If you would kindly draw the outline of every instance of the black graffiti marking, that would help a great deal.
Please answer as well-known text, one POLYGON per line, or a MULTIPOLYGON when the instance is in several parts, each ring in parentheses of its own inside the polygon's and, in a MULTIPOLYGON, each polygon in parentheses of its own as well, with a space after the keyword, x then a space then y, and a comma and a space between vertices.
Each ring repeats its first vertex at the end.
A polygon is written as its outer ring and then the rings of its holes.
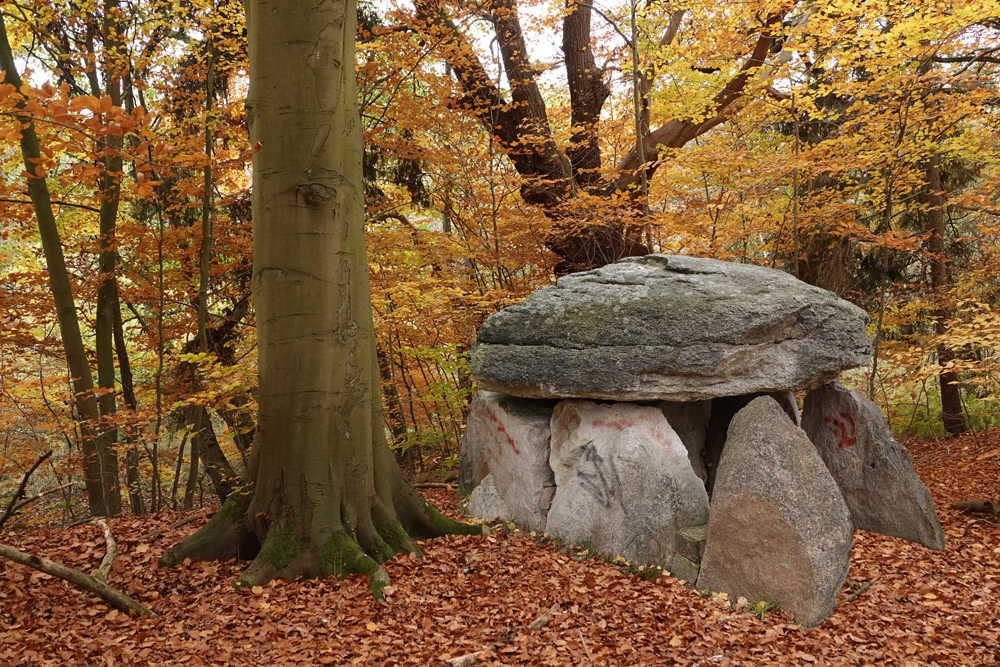
POLYGON ((583 447, 582 462, 591 464, 589 466, 578 464, 577 475, 584 489, 606 508, 610 509, 612 505, 616 502, 625 509, 620 496, 621 484, 613 456, 609 456, 607 460, 600 456, 591 441, 583 447))

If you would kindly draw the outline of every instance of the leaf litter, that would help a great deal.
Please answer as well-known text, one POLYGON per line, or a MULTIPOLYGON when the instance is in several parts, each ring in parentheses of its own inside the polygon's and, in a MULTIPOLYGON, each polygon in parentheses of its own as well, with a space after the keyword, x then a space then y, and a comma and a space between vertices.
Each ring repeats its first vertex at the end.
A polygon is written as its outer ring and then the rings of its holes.
MULTIPOLYGON (((140 619, 115 611, 61 580, 0 560, 0 666, 48 665, 578 665, 598 667, 628 665, 992 665, 1000 663, 1000 528, 995 517, 964 514, 949 508, 952 502, 974 498, 997 500, 1000 467, 1000 429, 945 441, 907 441, 916 467, 934 497, 949 545, 940 553, 897 539, 856 530, 848 580, 832 618, 816 629, 802 629, 777 610, 755 615, 720 596, 702 596, 666 575, 647 581, 597 557, 575 558, 519 530, 496 530, 486 536, 452 536, 420 543, 425 559, 399 555, 385 565, 392 581, 383 604, 373 600, 362 577, 320 581, 279 581, 241 593, 231 587, 243 564, 196 562, 170 569, 158 567, 155 559, 174 543, 206 522, 207 516, 179 525, 192 514, 164 512, 154 517, 122 518, 111 522, 121 552, 108 580, 161 615, 156 620, 140 619)), ((3 539, 12 546, 90 572, 100 563, 104 547, 96 525, 5 532, 3 539)), ((421 492, 448 515, 458 517, 454 491, 434 487, 421 492)))

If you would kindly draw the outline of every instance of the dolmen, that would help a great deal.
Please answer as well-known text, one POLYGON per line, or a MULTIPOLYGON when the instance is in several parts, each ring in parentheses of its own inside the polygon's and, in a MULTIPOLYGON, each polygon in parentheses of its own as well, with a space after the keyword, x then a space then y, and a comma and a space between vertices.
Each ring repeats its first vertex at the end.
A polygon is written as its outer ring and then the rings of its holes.
POLYGON ((482 389, 473 398, 460 451, 459 490, 469 495, 468 512, 485 520, 503 519, 639 564, 660 566, 697 588, 776 603, 802 625, 816 626, 830 616, 847 575, 853 529, 875 531, 943 551, 944 537, 930 494, 917 476, 907 451, 896 442, 876 404, 835 382, 842 371, 869 364, 872 343, 865 333, 867 313, 833 294, 769 268, 677 255, 650 255, 567 276, 486 320, 470 353, 470 368, 482 389), (805 396, 801 415, 794 392, 805 396))

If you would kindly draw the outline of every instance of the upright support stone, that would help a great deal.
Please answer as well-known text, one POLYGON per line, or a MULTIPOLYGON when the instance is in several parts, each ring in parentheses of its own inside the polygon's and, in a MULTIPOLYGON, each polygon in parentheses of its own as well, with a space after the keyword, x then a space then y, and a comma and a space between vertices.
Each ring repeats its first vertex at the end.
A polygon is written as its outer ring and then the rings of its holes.
POLYGON ((473 397, 460 454, 460 483, 466 488, 478 482, 485 466, 492 475, 496 489, 507 505, 515 522, 533 529, 541 528, 542 512, 541 504, 545 486, 553 479, 549 461, 550 421, 556 401, 523 399, 492 392, 479 392, 473 397))
POLYGON ((803 431, 794 425, 783 409, 770 397, 758 397, 732 419, 713 494, 706 546, 697 588, 728 592, 732 599, 743 596, 750 600, 771 600, 805 626, 816 626, 829 617, 847 574, 852 540, 852 528, 849 511, 828 469, 803 431))
POLYGON ((696 476, 688 460, 688 452, 659 409, 627 403, 601 404, 583 400, 568 400, 557 405, 552 420, 551 466, 554 472, 557 490, 547 517, 547 531, 573 543, 590 544, 600 551, 622 556, 633 562, 671 567, 679 528, 704 524, 708 518, 708 499, 703 483, 696 476))
POLYGON ((487 475, 471 493, 467 509, 470 514, 486 521, 505 520, 513 520, 513 514, 497 490, 492 475, 487 475))
POLYGON ((707 429, 703 458, 706 471, 706 485, 710 494, 713 490, 715 479, 726 442, 731 421, 735 415, 752 401, 761 396, 769 396, 777 402, 796 426, 800 426, 800 416, 793 391, 783 391, 782 392, 760 393, 715 398, 711 401, 710 416, 707 429))
POLYGON ((936 514, 933 499, 917 475, 908 452, 895 441, 883 415, 875 404, 860 394, 834 382, 810 391, 804 402, 803 426, 839 486, 850 512, 854 527, 915 542, 937 551, 945 548, 945 536, 936 514))

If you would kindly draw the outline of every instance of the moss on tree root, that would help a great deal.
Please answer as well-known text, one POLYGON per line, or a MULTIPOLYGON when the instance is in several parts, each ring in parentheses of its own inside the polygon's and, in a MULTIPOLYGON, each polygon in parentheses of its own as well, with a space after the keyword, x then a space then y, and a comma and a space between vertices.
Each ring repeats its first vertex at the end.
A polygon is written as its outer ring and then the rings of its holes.
POLYGON ((251 497, 247 494, 233 493, 229 497, 207 524, 174 546, 158 559, 160 566, 173 567, 189 557, 193 560, 221 560, 236 559, 244 560, 256 557, 261 545, 246 524, 245 515, 251 497))
POLYGON ((424 511, 427 517, 435 527, 441 536, 450 534, 467 535, 476 535, 488 532, 482 525, 474 524, 469 524, 447 518, 436 509, 433 505, 425 502, 424 511))
POLYGON ((343 577, 353 574, 362 574, 370 579, 369 587, 376 598, 382 599, 381 589, 390 583, 389 577, 380 564, 400 553, 422 555, 413 538, 413 533, 428 537, 452 534, 483 534, 483 526, 464 523, 447 518, 431 505, 414 493, 403 506, 406 510, 402 515, 410 518, 400 522, 392 508, 377 503, 371 514, 374 526, 365 543, 371 552, 366 551, 352 534, 342 529, 336 530, 321 545, 301 536, 292 517, 274 519, 262 543, 250 530, 247 518, 250 496, 233 494, 220 509, 209 523, 162 556, 159 563, 165 566, 175 565, 187 558, 209 560, 236 558, 254 560, 233 585, 238 588, 262 585, 276 577, 343 577))

